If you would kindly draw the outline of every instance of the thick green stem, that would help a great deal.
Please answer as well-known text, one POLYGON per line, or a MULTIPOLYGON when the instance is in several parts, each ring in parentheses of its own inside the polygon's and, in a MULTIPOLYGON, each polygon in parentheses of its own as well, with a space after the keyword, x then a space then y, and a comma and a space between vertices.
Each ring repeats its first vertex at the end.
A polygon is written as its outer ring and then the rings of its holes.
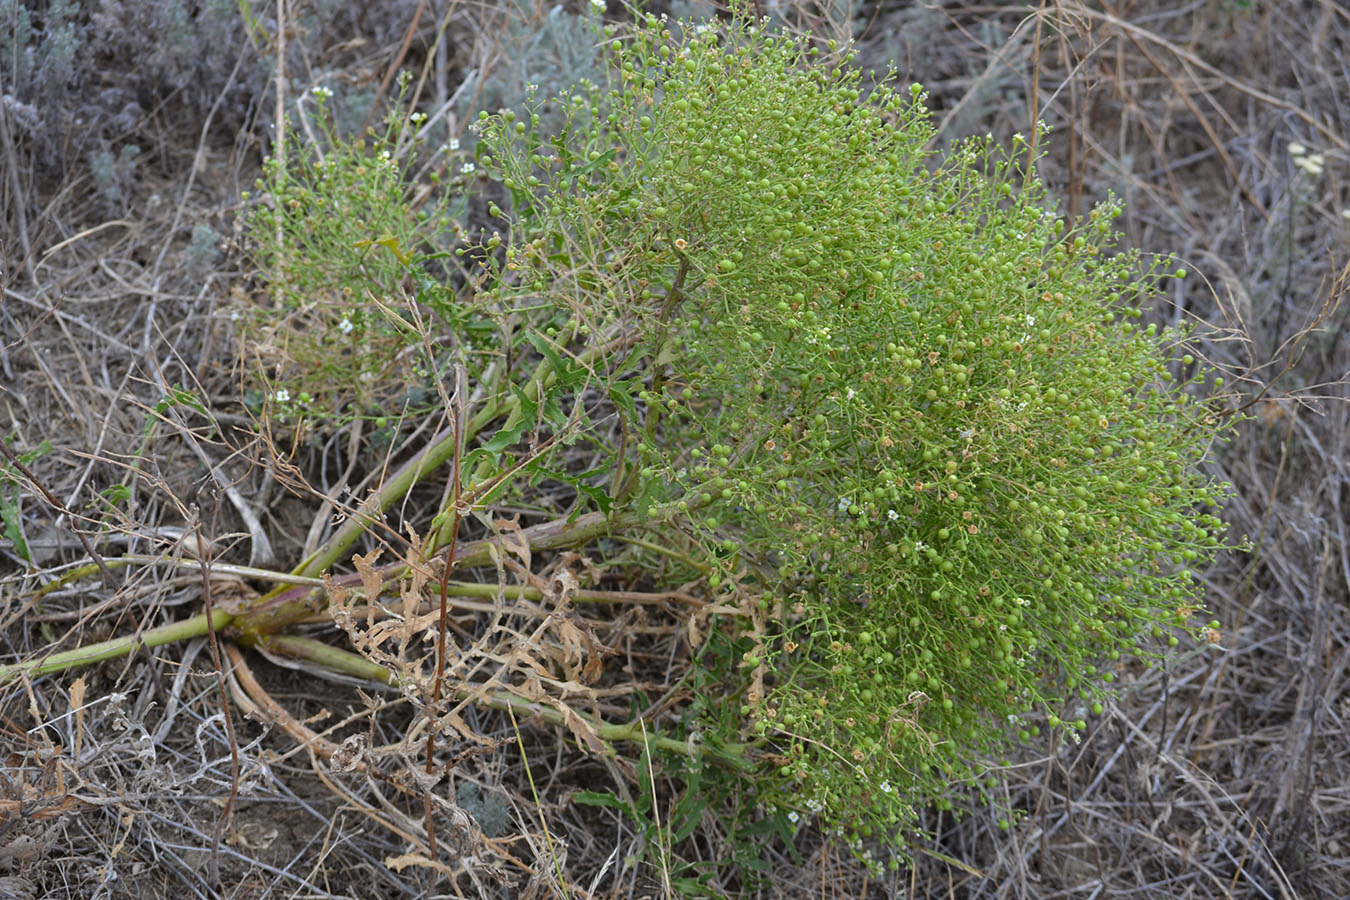
MULTIPOLYGON (((322 611, 327 606, 327 597, 323 588, 301 586, 275 590, 239 615, 234 622, 231 637, 248 646, 256 645, 264 638, 275 634, 296 621, 322 611)), ((599 512, 582 515, 571 521, 557 520, 526 528, 523 533, 532 551, 563 549, 581 545, 609 532, 668 520, 682 513, 675 505, 649 510, 646 516, 629 513, 611 517, 599 512)), ((493 552, 504 553, 510 552, 499 538, 486 538, 457 546, 453 568, 462 569, 493 564, 493 552)), ((389 566, 381 573, 386 581, 401 577, 408 570, 405 564, 397 563, 389 566)), ((335 583, 343 586, 360 585, 360 577, 349 575, 334 579, 335 583)))
MULTIPOLYGON (((428 445, 384 483, 371 502, 348 520, 312 555, 293 570, 296 575, 314 577, 330 568, 356 540, 371 527, 378 524, 379 516, 401 500, 418 483, 454 456, 457 437, 453 424, 437 434, 428 445)), ((518 421, 521 409, 517 394, 506 397, 493 397, 466 423, 462 438, 466 445, 496 419, 505 416, 510 424, 518 421)), ((536 396, 554 383, 557 375, 542 362, 521 392, 525 396, 536 396)), ((590 348, 577 356, 577 363, 589 366, 618 348, 627 338, 590 348)), ((275 591, 263 598, 267 602, 281 592, 275 591)))
POLYGON ((294 574, 313 577, 329 569, 360 536, 378 523, 380 515, 405 496, 412 487, 453 456, 456 442, 453 427, 440 432, 427 447, 383 484, 369 505, 348 519, 318 550, 295 569, 294 574))
POLYGON ((217 630, 226 628, 234 619, 234 614, 222 609, 214 609, 209 623, 204 613, 183 621, 151 629, 141 633, 52 654, 44 658, 0 666, 0 686, 21 675, 40 676, 130 655, 143 647, 150 648, 205 635, 212 626, 217 630))
MULTIPOLYGON (((214 626, 245 646, 253 646, 279 638, 278 633, 287 626, 326 609, 328 600, 325 586, 309 577, 280 575, 276 577, 302 582, 297 585, 282 585, 244 611, 233 613, 219 608, 213 611, 214 626)), ((155 628, 143 633, 57 653, 41 659, 0 666, 0 686, 25 672, 35 677, 129 655, 141 647, 154 647, 207 634, 206 614, 200 614, 185 621, 155 628)), ((662 522, 684 513, 674 505, 650 510, 645 517, 632 513, 611 517, 596 511, 571 521, 559 520, 526 528, 523 532, 532 550, 557 550, 581 545, 609 532, 662 522)), ((456 549, 454 566, 462 569, 492 564, 495 538, 465 543, 456 549)), ((108 560, 110 565, 173 563, 168 558, 130 557, 108 560)), ((496 596, 497 585, 464 585, 456 592, 465 595, 496 596)), ((381 573, 386 582, 407 575, 407 564, 393 563, 381 573)), ((347 587, 360 586, 360 576, 348 575, 333 579, 334 583, 347 587)), ((244 570, 235 573, 267 575, 263 570, 244 570)), ((179 560, 178 564, 193 566, 195 561, 179 560)), ((96 573, 92 565, 82 576, 96 573)), ((595 601, 605 601, 604 595, 596 595, 595 601)), ((507 552, 504 547, 497 547, 496 552, 507 552)))
MULTIPOLYGON (((364 532, 378 521, 377 517, 404 497, 417 483, 448 461, 455 452, 456 438, 453 427, 445 429, 383 485, 365 511, 350 518, 318 551, 295 568, 292 575, 279 577, 273 580, 287 580, 237 614, 218 609, 212 613, 217 628, 227 629, 230 637, 247 646, 255 646, 295 622, 327 608, 326 590, 315 577, 330 568, 364 532)), ((40 660, 0 666, 0 685, 22 673, 47 674, 130 654, 141 646, 151 647, 205 634, 208 626, 204 613, 183 622, 150 630, 142 634, 57 653, 40 660)), ((678 511, 671 506, 640 516, 632 514, 610 517, 598 512, 526 528, 525 535, 533 551, 576 547, 608 532, 672 518, 678 511)), ((470 440, 500 416, 519 417, 519 399, 513 397, 490 400, 466 423, 464 440, 470 440)), ((452 566, 463 569, 492 564, 494 552, 502 552, 495 539, 484 539, 457 546, 452 566)), ((627 339, 619 338, 577 356, 578 363, 589 365, 616 349, 627 339)), ((527 384, 527 389, 544 390, 557 376, 542 364, 527 384)), ((388 581, 406 574, 407 564, 395 563, 384 568, 383 577, 388 581)), ((342 576, 334 581, 345 586, 361 584, 358 576, 342 576)), ((258 569, 239 574, 258 574, 258 569)))

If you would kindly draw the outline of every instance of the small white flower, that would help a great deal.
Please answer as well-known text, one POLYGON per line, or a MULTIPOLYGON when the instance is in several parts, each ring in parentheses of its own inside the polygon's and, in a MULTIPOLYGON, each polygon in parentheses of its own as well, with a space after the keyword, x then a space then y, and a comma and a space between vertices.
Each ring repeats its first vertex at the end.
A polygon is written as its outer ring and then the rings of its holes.
POLYGON ((899 514, 893 509, 888 509, 887 516, 890 521, 895 521, 899 519, 899 514))
POLYGON ((282 388, 276 391, 274 397, 275 401, 279 403, 286 403, 291 399, 287 389, 282 388))
POLYGON ((851 387, 847 389, 846 396, 846 400, 852 400, 856 395, 856 391, 851 387))
POLYGON ((332 91, 327 87, 323 85, 317 85, 311 88, 311 93, 317 100, 321 102, 332 97, 332 91))
POLYGON ((1294 164, 1308 174, 1314 176, 1322 174, 1325 161, 1323 154, 1311 154, 1303 157, 1295 157, 1294 164))
POLYGON ((451 152, 458 151, 460 148, 460 142, 458 138, 451 138, 448 144, 448 147, 451 152))
POLYGON ((852 504, 851 498, 844 496, 837 501, 837 508, 840 513, 847 511, 852 504))
POLYGON ((789 811, 787 817, 789 821, 795 824, 799 821, 799 814, 795 811, 789 811))
POLYGON ((391 151, 388 149, 383 149, 379 155, 381 160, 387 161, 391 159, 391 151))
POLYGON ((590 0, 592 8, 599 12, 605 12, 607 8, 606 0, 590 0))
POLYGON ((420 124, 427 119, 427 115, 424 112, 416 111, 411 113, 409 117, 411 122, 414 124, 420 124))
POLYGON ((892 789, 891 785, 887 782, 883 781, 880 786, 883 793, 890 793, 892 789))
POLYGON ((920 541, 915 541, 915 552, 921 552, 927 549, 927 545, 920 541))
POLYGON ((467 175, 472 174, 476 169, 474 163, 470 162, 466 162, 461 167, 461 173, 467 175))
POLYGON ((1290 141, 1287 145, 1287 151, 1293 156, 1302 156, 1306 154, 1307 150, 1306 146, 1299 142, 1295 141, 1290 141))
POLYGON ((348 334, 354 330, 354 326, 350 319, 351 318, 344 317, 344 319, 340 322, 338 327, 344 334, 348 334))

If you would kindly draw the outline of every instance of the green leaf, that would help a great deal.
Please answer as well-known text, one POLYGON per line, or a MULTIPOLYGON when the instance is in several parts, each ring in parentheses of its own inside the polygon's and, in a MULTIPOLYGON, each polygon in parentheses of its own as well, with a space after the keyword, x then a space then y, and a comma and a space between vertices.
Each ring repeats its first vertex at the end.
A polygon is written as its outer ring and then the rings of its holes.
POLYGON ((408 266, 412 259, 401 250, 399 241, 397 237, 387 235, 375 240, 363 240, 355 242, 353 246, 357 248, 365 248, 373 246, 381 246, 391 251, 401 264, 408 266))
POLYGON ((131 496, 131 491, 130 487, 124 484, 119 483, 110 486, 100 491, 100 496, 104 498, 106 502, 114 506, 127 502, 131 496))
POLYGON ((643 751, 636 767, 638 782, 638 794, 635 800, 636 810, 644 822, 647 815, 651 810, 654 798, 653 793, 652 762, 650 744, 644 744, 643 751))
POLYGON ((16 490, 12 502, 0 501, 0 520, 4 525, 4 534, 6 538, 13 542, 15 553, 31 565, 33 561, 21 527, 20 521, 21 507, 16 490))
POLYGON ((523 421, 511 427, 505 427, 500 430, 491 438, 482 444, 481 448, 491 454, 494 461, 504 449, 517 443, 527 429, 527 422, 523 421))
POLYGON ((544 478, 556 480, 572 487, 590 499, 601 512, 608 514, 613 507, 614 499, 602 488, 585 483, 582 479, 591 478, 608 474, 608 470, 604 468, 596 469, 576 475, 543 466, 539 466, 534 469, 533 485, 544 478))
POLYGON ((520 414, 523 420, 527 421, 535 419, 538 414, 538 406, 536 401, 515 385, 510 385, 510 389, 512 393, 516 398, 519 404, 520 414))
POLYGON ((637 818, 631 806, 613 793, 588 791, 584 790, 572 794, 572 799, 577 803, 584 805, 617 809, 624 812, 635 820, 637 818))
POLYGON ((713 873, 706 873, 695 878, 685 877, 675 877, 671 879, 671 884, 677 893, 686 897, 720 897, 716 890, 708 885, 707 881, 711 879, 713 873))
POLYGON ((701 822, 703 812, 709 804, 710 798, 708 794, 700 789, 702 778, 701 773, 690 773, 686 778, 686 791, 671 816, 671 823, 673 828, 672 843, 678 843, 689 837, 701 822))
POLYGON ((629 383, 625 381, 612 381, 607 388, 610 397, 614 402, 627 416, 629 420, 634 422, 638 420, 638 414, 629 383))
POLYGON ((664 486, 659 478, 640 479, 640 488, 633 502, 637 514, 640 519, 644 520, 653 504, 663 499, 664 491, 664 486))
POLYGON ((32 463, 42 456, 50 452, 52 448, 52 446, 49 440, 44 439, 37 447, 31 450, 18 454, 17 457, 22 464, 26 466, 32 463))
POLYGON ((749 835, 771 835, 777 838, 791 853, 796 861, 800 862, 801 856, 794 843, 794 831, 786 812, 778 812, 771 816, 751 823, 741 830, 740 834, 749 835))
POLYGON ((526 337, 548 362, 557 379, 557 386, 564 389, 577 387, 584 383, 588 373, 586 368, 564 358, 558 351, 553 341, 536 330, 531 329, 526 332, 526 337))
POLYGON ((617 151, 614 149, 609 149, 595 159, 588 161, 586 164, 570 173, 576 176, 585 176, 604 166, 614 159, 617 151))

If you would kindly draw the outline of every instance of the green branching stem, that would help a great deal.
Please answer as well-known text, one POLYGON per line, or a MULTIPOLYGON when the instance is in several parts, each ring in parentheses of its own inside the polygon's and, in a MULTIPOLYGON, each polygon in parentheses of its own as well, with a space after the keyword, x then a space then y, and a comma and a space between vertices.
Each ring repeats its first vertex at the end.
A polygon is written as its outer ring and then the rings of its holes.
MULTIPOLYGON (((676 275, 666 296, 658 316, 660 324, 659 336, 654 345, 656 357, 652 361, 652 393, 659 395, 664 383, 664 364, 660 358, 666 339, 669 319, 686 297, 684 283, 689 271, 690 264, 688 256, 676 250, 680 262, 676 275)), ((648 407, 645 425, 649 439, 654 437, 659 414, 658 406, 654 403, 648 407)))
MULTIPOLYGON (((645 517, 632 512, 611 517, 599 512, 588 513, 570 521, 564 518, 525 528, 523 534, 532 551, 565 549, 582 545, 605 534, 641 525, 650 526, 684 514, 676 505, 647 510, 645 517)), ((297 586, 275 591, 241 614, 230 627, 231 636, 243 644, 252 646, 299 620, 324 610, 327 604, 326 591, 320 587, 297 586)), ((493 537, 464 543, 456 547, 452 567, 458 570, 493 564, 493 554, 507 552, 500 539, 493 537)), ((382 574, 387 582, 396 579, 407 573, 407 564, 397 563, 386 567, 382 574)), ((354 575, 333 579, 337 584, 360 583, 354 575)))
MULTIPOLYGON (((379 524, 379 517, 401 499, 417 484, 453 457, 456 444, 455 428, 447 426, 420 452, 384 483, 365 509, 352 516, 318 549, 294 570, 295 575, 315 577, 330 568, 365 532, 379 524)), ((504 419, 509 425, 517 423, 521 414, 519 397, 499 394, 489 400, 468 422, 464 430, 463 440, 468 444, 495 420, 504 419)), ((522 391, 526 397, 548 389, 555 381, 557 375, 542 364, 522 391)), ((615 343, 594 347, 578 356, 578 363, 592 365, 617 348, 615 343)), ((266 602, 289 591, 278 588, 262 599, 266 602)))
MULTIPOLYGON (((743 772, 753 771, 755 764, 748 754, 752 744, 733 744, 715 747, 691 741, 676 739, 654 732, 639 719, 629 723, 615 724, 589 720, 586 716, 576 713, 601 740, 611 744, 623 742, 642 743, 688 758, 703 757, 721 766, 743 772)), ((396 674, 360 655, 310 638, 292 635, 274 635, 259 644, 263 649, 319 665, 331 671, 393 687, 399 685, 396 674)), ((478 687, 460 687, 454 691, 455 699, 535 719, 554 727, 569 727, 564 712, 556 707, 523 698, 503 690, 489 690, 478 687)))
MULTIPOLYGON (((282 629, 327 609, 327 593, 322 581, 305 576, 274 573, 221 565, 211 567, 218 573, 235 568, 234 574, 261 574, 288 582, 244 610, 234 611, 219 608, 212 611, 213 627, 246 646, 254 646, 275 638, 282 629)), ((23 674, 36 677, 126 656, 143 647, 151 648, 204 635, 209 632, 205 613, 183 621, 33 660, 0 666, 0 686, 23 674)), ((523 533, 532 551, 564 549, 579 546, 605 534, 642 525, 660 524, 685 513, 674 505, 649 510, 645 517, 632 513, 610 517, 596 511, 571 520, 561 519, 526 528, 523 533)), ((492 564, 493 554, 505 552, 497 538, 484 538, 457 546, 453 567, 460 570, 492 564)), ((195 561, 137 556, 106 560, 112 569, 134 564, 168 564, 196 567, 195 561)), ((452 583, 451 592, 463 596, 497 596, 502 589, 497 586, 452 583)), ((406 562, 387 565, 381 573, 387 584, 407 574, 406 562)), ((612 602, 614 598, 602 592, 581 592, 575 599, 584 602, 612 602)), ((360 587, 360 576, 348 575, 333 579, 334 583, 347 587, 360 587)), ((67 573, 67 582, 98 573, 97 566, 67 573)), ((538 592, 522 595, 529 600, 541 599, 538 592)))

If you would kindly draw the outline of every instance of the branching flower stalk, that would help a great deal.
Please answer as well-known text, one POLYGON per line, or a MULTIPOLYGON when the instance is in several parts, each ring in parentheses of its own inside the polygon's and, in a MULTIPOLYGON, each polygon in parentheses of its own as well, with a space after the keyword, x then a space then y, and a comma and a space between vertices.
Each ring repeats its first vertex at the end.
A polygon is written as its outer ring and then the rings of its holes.
POLYGON ((704 730, 742 728, 778 755, 777 767, 736 788, 781 815, 819 815, 859 849, 872 837, 903 848, 921 803, 953 808, 961 785, 988 792, 988 762, 1047 725, 1076 734, 1105 699, 1124 656, 1148 663, 1203 629, 1195 568, 1224 545, 1216 510, 1230 490, 1205 478, 1199 464, 1226 432, 1221 400, 1185 349, 1187 334, 1135 325, 1169 273, 1110 247, 1118 203, 1107 201, 1070 232, 1024 160, 1029 149, 1021 137, 1009 153, 979 138, 934 158, 922 87, 862 89, 846 48, 829 64, 802 41, 746 21, 690 27, 647 16, 633 34, 613 35, 613 81, 557 100, 575 114, 559 135, 541 136, 538 112, 484 117, 485 165, 514 194, 517 240, 507 251, 510 288, 572 306, 598 321, 637 320, 648 337, 633 356, 647 360, 637 449, 643 486, 686 514, 670 522, 704 551, 710 586, 742 606, 744 618, 723 625, 741 658, 720 705, 707 702, 704 730))

